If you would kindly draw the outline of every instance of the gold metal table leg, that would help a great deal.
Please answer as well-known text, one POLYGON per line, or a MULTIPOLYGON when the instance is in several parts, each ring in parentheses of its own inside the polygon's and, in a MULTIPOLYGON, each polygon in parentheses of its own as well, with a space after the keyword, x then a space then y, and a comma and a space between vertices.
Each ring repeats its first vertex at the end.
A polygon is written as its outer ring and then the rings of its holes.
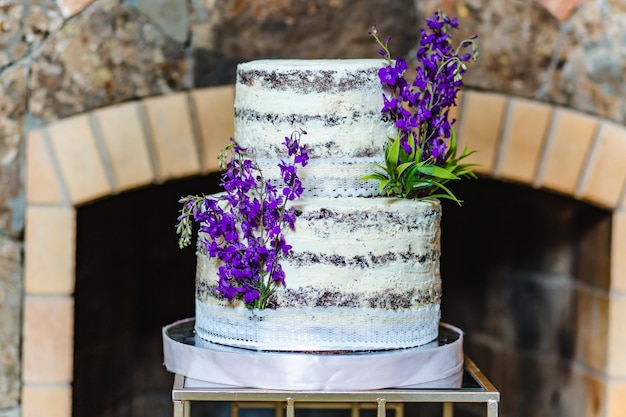
POLYGON ((359 403, 352 403, 351 406, 351 417, 359 417, 360 415, 360 410, 359 403))
POLYGON ((386 417, 386 401, 384 398, 381 398, 377 399, 377 417, 386 417))
POLYGON ((453 417, 453 403, 445 402, 443 405, 442 417, 453 417))
POLYGON ((184 417, 184 413, 183 404, 181 401, 173 401, 173 416, 176 417, 184 417))
POLYGON ((176 400, 178 401, 173 401, 173 409, 174 407, 173 413, 174 417, 189 417, 190 415, 190 402, 188 401, 180 401, 176 400))
POLYGON ((498 417, 498 402, 494 400, 489 400, 487 403, 487 417, 498 417))
POLYGON ((287 398, 286 415, 286 417, 295 417, 295 401, 291 398, 287 398))
POLYGON ((231 402, 230 413, 230 417, 239 417, 239 404, 235 402, 231 402))

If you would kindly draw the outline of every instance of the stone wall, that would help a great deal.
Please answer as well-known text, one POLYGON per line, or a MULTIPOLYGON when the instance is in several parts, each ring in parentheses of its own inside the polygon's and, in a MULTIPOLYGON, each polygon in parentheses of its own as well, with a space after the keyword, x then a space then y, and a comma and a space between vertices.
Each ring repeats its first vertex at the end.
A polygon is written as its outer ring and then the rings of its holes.
POLYGON ((524 97, 585 111, 623 124, 626 120, 626 83, 622 77, 626 64, 626 50, 622 45, 626 35, 626 6, 619 0, 590 1, 586 0, 499 1, 475 0, 302 0, 8 0, 0 2, 0 415, 13 414, 20 404, 20 350, 22 287, 22 254, 24 223, 24 132, 55 120, 111 104, 200 87, 232 83, 235 65, 241 61, 267 57, 304 58, 373 57, 376 48, 366 34, 370 25, 376 23, 380 32, 392 36, 392 50, 410 58, 423 17, 439 7, 460 18, 463 34, 478 34, 482 51, 479 62, 467 73, 466 85, 476 88, 524 97))

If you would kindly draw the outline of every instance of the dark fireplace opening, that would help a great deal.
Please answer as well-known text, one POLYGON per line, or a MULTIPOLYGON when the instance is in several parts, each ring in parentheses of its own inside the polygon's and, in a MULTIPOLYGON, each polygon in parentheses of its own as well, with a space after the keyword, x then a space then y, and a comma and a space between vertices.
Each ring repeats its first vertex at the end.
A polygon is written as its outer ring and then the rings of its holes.
POLYGON ((451 202, 445 202, 442 220, 442 249, 441 268, 443 284, 442 319, 465 331, 465 350, 502 393, 501 414, 508 417, 547 416, 582 417, 589 406, 585 380, 582 348, 590 343, 587 323, 593 320, 589 315, 597 313, 593 303, 607 294, 609 287, 611 212, 571 198, 521 185, 488 179, 460 182, 454 191, 464 202, 461 207, 451 202))
MULTIPOLYGON (((464 202, 462 207, 445 201, 442 228, 443 320, 465 331, 465 350, 502 392, 501 414, 508 417, 545 416, 583 416, 577 401, 567 401, 577 394, 575 363, 579 359, 580 327, 584 294, 607 291, 609 275, 610 213, 570 198, 506 182, 482 179, 459 183, 454 190, 464 202)), ((219 176, 215 174, 176 181, 135 190, 85 205, 77 209, 77 235, 73 404, 73 416, 172 416, 171 390, 173 378, 163 367, 161 326, 194 315, 195 250, 192 246, 179 251, 175 226, 181 195, 218 192, 219 176)), ((228 404, 193 404, 193 416, 228 416, 228 404)), ((455 416, 484 416, 483 407, 455 406, 455 416)), ((423 416, 440 415, 440 408, 434 405, 408 406, 406 412, 419 411, 423 416)), ((349 415, 348 410, 315 414, 310 410, 300 410, 298 415, 349 415)), ((241 415, 272 415, 271 409, 253 413, 245 409, 241 415)))
POLYGON ((219 175, 209 175, 147 187, 104 199, 77 209, 77 232, 73 406, 73 416, 172 416, 171 390, 173 377, 163 366, 161 328, 165 325, 194 315, 195 267, 195 247, 179 250, 175 228, 179 207, 178 198, 188 194, 212 193, 219 191, 219 175))

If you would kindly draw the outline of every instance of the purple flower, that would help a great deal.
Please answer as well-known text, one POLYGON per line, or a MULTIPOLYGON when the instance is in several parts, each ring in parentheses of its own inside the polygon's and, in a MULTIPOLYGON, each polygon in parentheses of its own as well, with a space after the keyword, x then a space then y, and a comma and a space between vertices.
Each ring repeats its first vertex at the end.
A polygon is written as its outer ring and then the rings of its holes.
POLYGON ((397 77, 397 74, 394 68, 390 66, 388 66, 380 69, 378 74, 380 79, 381 83, 389 85, 395 85, 397 77))
POLYGON ((303 191, 301 182, 298 177, 297 167, 305 166, 309 160, 308 150, 299 144, 299 137, 306 132, 301 131, 293 134, 283 142, 291 161, 278 163, 283 183, 280 187, 269 181, 262 181, 262 173, 246 148, 240 147, 235 141, 231 142, 232 157, 225 165, 226 170, 222 176, 221 183, 225 192, 218 197, 209 196, 181 198, 183 205, 182 213, 178 219, 187 237, 190 232, 187 222, 191 218, 200 224, 200 240, 209 255, 220 261, 217 284, 214 289, 227 300, 242 299, 249 308, 264 308, 275 287, 284 284, 284 273, 278 260, 292 248, 286 244, 283 234, 284 227, 295 228, 295 216, 293 208, 286 208, 287 202, 301 196, 303 191))
POLYGON ((384 103, 383 107, 380 111, 384 114, 395 114, 400 106, 401 106, 401 101, 394 97, 389 98, 387 95, 383 94, 383 103, 384 103))
POLYGON ((296 167, 293 165, 289 165, 282 161, 278 164, 284 183, 288 184, 292 184, 294 180, 296 175, 296 167))
POLYGON ((245 292, 243 298, 245 303, 252 303, 259 298, 259 291, 253 288, 248 288, 245 292))
POLYGON ((439 161, 440 159, 444 157, 447 149, 446 143, 442 140, 439 138, 435 138, 437 139, 432 140, 429 144, 430 153, 432 157, 439 161))
MULTIPOLYGON (((438 10, 433 17, 426 19, 427 29, 421 28, 420 47, 417 52, 416 57, 420 65, 416 69, 414 81, 409 85, 405 82, 403 76, 408 66, 404 59, 396 59, 395 63, 383 67, 379 72, 382 85, 394 87, 391 96, 384 95, 382 112, 384 116, 393 120, 400 133, 404 150, 408 153, 412 149, 408 146, 407 139, 410 132, 417 132, 418 146, 428 152, 426 156, 433 158, 442 165, 446 146, 444 140, 451 136, 452 123, 447 121, 447 110, 456 104, 456 96, 462 84, 460 76, 465 70, 461 63, 470 59, 473 55, 468 53, 459 54, 452 46, 450 28, 458 28, 457 18, 451 19, 438 10)), ((463 46, 472 46, 467 42, 463 42, 463 46)))
POLYGON ((297 153, 294 158, 294 164, 298 164, 302 167, 304 167, 308 164, 309 156, 307 152, 302 152, 304 153, 297 153))
POLYGON ((382 49, 387 64, 379 70, 378 75, 384 90, 381 112, 384 120, 394 122, 398 135, 389 139, 394 146, 387 146, 383 181, 380 172, 366 177, 378 179, 388 194, 423 197, 442 190, 448 194, 448 189, 440 186, 449 178, 454 178, 453 170, 471 176, 465 165, 458 164, 459 160, 469 155, 465 152, 460 158, 456 158, 456 146, 451 140, 454 121, 448 121, 449 108, 456 105, 456 97, 463 84, 462 78, 466 68, 465 63, 476 58, 478 51, 473 37, 462 41, 456 49, 452 43, 452 31, 458 28, 458 20, 447 16, 441 11, 437 11, 432 18, 426 18, 426 27, 419 30, 421 36, 416 54, 417 67, 411 81, 407 81, 408 62, 400 58, 392 60, 388 47, 389 37, 382 42, 374 28, 370 33, 382 49), (452 173, 449 177, 432 176, 424 179, 432 170, 420 168, 434 164, 452 173), (396 161, 390 161, 389 152, 398 143, 401 148, 396 161), (415 164, 417 169, 402 169, 397 169, 399 164, 415 164))
POLYGON ((380 80, 383 85, 392 86, 396 86, 402 88, 407 84, 403 77, 405 72, 408 67, 407 62, 403 59, 399 58, 392 64, 388 65, 384 67, 379 70, 378 75, 380 80))

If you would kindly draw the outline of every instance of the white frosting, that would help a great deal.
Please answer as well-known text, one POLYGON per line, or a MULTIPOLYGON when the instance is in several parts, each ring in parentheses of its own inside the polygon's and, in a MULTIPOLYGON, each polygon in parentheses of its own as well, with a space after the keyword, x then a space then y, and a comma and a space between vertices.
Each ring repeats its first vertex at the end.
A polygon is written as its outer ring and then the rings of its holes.
MULTIPOLYGON (((381 194, 377 180, 361 180, 362 177, 373 172, 375 163, 380 163, 382 157, 370 158, 364 157, 362 158, 337 158, 311 159, 306 167, 298 167, 298 176, 301 180, 305 196, 343 196, 347 197, 358 196, 377 196, 381 194)), ((280 174, 276 159, 261 159, 256 161, 266 177, 278 185, 281 185, 280 174)))
MULTIPOLYGON (((282 144, 284 138, 301 129, 308 133, 300 138, 311 150, 311 167, 303 169, 303 183, 306 195, 348 195, 341 190, 352 189, 360 195, 369 196, 378 194, 377 182, 358 181, 361 176, 373 171, 372 163, 382 160, 384 146, 389 136, 394 134, 392 123, 383 121, 381 114, 383 90, 377 75, 378 71, 384 64, 383 60, 359 59, 355 60, 274 60, 256 61, 239 65, 235 99, 235 138, 242 146, 254 149, 258 158, 270 158, 269 168, 275 166, 277 161, 286 157, 282 144), (326 169, 318 160, 327 165, 332 163, 334 169, 326 169), (319 187, 315 185, 327 183, 333 184, 328 187, 319 187)), ((278 178, 278 173, 274 171, 267 173, 266 178, 278 178)))

